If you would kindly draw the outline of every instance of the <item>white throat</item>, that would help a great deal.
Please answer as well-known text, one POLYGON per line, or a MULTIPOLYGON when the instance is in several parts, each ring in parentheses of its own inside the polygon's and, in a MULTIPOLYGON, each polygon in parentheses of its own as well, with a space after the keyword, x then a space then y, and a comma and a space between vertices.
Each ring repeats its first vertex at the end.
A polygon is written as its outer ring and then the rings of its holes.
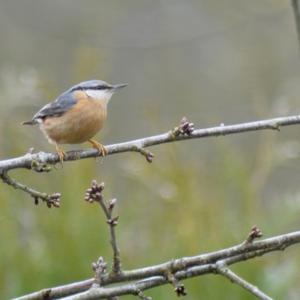
POLYGON ((111 98, 113 93, 111 91, 107 90, 94 90, 90 89, 85 91, 88 96, 96 100, 105 101, 107 104, 111 98))

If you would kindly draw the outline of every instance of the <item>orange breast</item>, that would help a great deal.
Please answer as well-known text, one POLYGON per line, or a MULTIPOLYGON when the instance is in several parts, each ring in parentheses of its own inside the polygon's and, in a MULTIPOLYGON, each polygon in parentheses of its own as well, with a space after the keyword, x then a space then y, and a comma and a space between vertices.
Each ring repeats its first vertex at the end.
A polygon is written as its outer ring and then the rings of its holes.
POLYGON ((75 144, 82 143, 93 137, 103 126, 107 114, 106 103, 100 100, 93 100, 89 98, 82 98, 67 112, 59 117, 47 118, 42 125, 42 129, 49 139, 59 144, 75 144))

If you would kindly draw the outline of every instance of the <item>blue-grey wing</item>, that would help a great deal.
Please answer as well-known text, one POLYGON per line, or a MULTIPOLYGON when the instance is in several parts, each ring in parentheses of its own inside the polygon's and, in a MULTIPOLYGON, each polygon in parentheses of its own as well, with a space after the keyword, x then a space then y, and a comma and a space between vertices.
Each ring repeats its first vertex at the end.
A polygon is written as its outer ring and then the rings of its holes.
POLYGON ((74 105, 78 102, 76 100, 71 93, 64 93, 63 94, 59 96, 56 100, 46 105, 37 112, 34 116, 32 120, 45 119, 43 118, 50 117, 54 117, 59 116, 63 114, 67 111, 74 105))

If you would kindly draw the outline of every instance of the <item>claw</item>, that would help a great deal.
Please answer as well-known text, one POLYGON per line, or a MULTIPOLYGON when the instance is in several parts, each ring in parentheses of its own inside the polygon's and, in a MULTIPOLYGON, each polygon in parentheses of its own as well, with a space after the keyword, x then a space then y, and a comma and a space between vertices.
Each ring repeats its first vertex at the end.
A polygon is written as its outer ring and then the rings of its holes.
POLYGON ((91 143, 93 148, 98 150, 101 156, 103 156, 103 157, 107 155, 108 153, 107 149, 100 143, 92 139, 88 140, 89 143, 91 143))
POLYGON ((58 154, 61 165, 63 164, 63 161, 66 156, 66 154, 62 148, 60 148, 57 144, 55 145, 57 153, 58 154))

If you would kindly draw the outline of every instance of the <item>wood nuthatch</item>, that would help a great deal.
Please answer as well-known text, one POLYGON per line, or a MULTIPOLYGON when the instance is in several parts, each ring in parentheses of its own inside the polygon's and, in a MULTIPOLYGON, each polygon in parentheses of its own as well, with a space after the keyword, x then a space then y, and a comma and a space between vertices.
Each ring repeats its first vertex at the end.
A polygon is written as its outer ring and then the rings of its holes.
POLYGON ((78 84, 72 87, 62 94, 54 101, 41 108, 33 117, 31 121, 24 122, 23 125, 32 125, 39 124, 40 128, 50 143, 55 145, 58 154, 61 162, 62 162, 65 156, 65 151, 58 145, 63 144, 77 144, 85 142, 91 143, 93 148, 97 149, 101 155, 106 156, 107 152, 103 145, 91 138, 103 127, 107 114, 107 105, 112 95, 118 90, 128 85, 126 84, 120 84, 112 85, 100 80, 90 80, 78 84))

